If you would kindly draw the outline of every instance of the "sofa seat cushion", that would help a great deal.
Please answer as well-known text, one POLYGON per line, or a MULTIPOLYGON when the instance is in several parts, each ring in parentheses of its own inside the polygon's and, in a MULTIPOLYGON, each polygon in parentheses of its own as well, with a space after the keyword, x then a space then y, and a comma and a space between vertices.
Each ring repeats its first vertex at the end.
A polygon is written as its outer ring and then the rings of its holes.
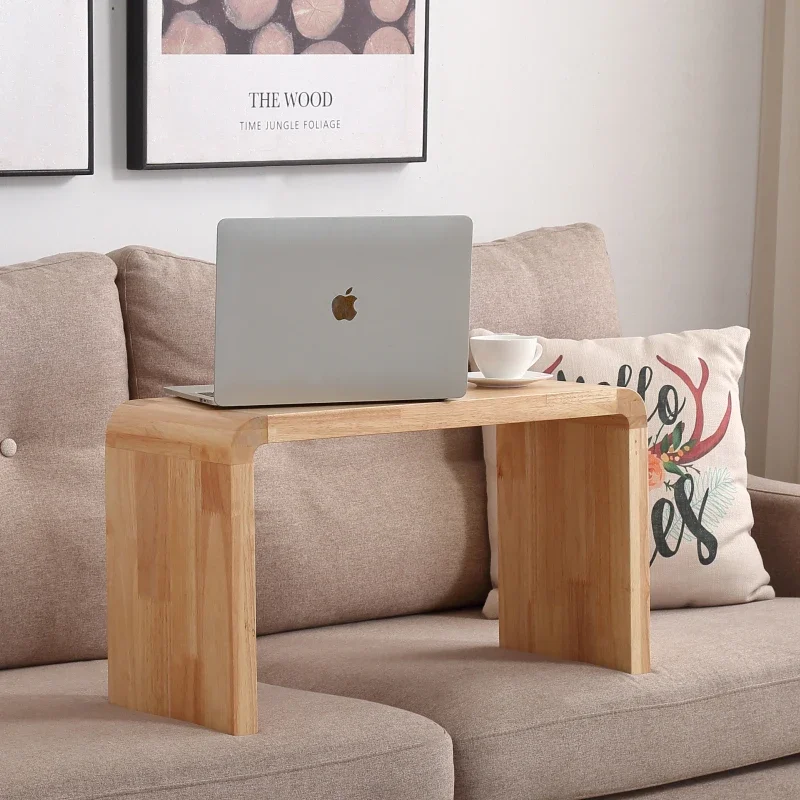
POLYGON ((738 606, 653 612, 652 621, 652 673, 638 677, 584 664, 556 662, 498 648, 498 622, 482 619, 478 611, 443 613, 268 636, 258 640, 259 679, 279 685, 367 699, 410 710, 440 723, 453 737, 458 800, 550 800, 584 798, 673 782, 800 752, 797 710, 800 706, 800 599, 778 599, 738 606))
POLYGON ((449 736, 435 723, 404 711, 360 701, 263 685, 258 686, 260 732, 256 736, 234 737, 173 720, 128 711, 108 704, 106 662, 94 661, 0 672, 0 797, 7 800, 97 800, 101 798, 136 798, 140 800, 302 800, 306 798, 333 800, 427 799, 442 800, 452 797, 452 748, 449 736))
POLYGON ((723 773, 645 790, 613 795, 613 800, 796 800, 800 795, 800 757, 794 756, 723 773))

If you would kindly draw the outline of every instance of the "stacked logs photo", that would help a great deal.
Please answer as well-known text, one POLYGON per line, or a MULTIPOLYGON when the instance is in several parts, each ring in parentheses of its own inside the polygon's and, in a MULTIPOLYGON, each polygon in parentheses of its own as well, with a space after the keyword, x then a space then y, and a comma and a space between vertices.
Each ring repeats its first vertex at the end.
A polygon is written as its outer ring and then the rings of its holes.
POLYGON ((164 0, 162 50, 163 54, 254 54, 259 55, 324 54, 405 55, 415 53, 415 0, 164 0))

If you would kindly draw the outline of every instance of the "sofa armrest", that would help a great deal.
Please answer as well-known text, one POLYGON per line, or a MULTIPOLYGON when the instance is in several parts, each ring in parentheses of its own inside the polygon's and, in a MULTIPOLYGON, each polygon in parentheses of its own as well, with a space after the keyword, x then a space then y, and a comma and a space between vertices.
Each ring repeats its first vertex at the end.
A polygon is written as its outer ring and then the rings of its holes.
POLYGON ((770 575, 772 584, 778 596, 800 597, 800 486, 752 476, 748 476, 748 484, 754 516, 754 526, 752 534, 758 545, 766 568, 770 575))

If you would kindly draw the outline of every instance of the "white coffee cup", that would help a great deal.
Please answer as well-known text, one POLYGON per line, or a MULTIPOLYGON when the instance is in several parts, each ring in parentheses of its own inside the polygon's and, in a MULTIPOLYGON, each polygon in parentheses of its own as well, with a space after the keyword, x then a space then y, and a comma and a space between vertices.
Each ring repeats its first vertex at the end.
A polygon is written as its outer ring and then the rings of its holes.
POLYGON ((471 353, 475 364, 486 378, 509 380, 522 378, 542 355, 543 349, 536 336, 521 336, 513 334, 492 334, 474 336, 470 338, 471 353))

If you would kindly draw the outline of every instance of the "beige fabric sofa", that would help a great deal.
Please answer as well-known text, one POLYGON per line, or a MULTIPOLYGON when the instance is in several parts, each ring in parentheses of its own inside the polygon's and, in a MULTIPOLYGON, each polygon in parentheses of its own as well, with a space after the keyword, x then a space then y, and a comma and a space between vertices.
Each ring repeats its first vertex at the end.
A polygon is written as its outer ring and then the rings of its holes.
MULTIPOLYGON (((800 552, 800 488, 753 478, 751 489, 759 544, 779 599, 742 606, 653 612, 653 673, 635 677, 581 664, 551 662, 497 648, 497 623, 483 619, 478 610, 490 585, 481 432, 470 430, 274 445, 257 452, 256 481, 260 732, 254 737, 236 738, 110 706, 106 701, 103 479, 103 429, 112 409, 127 398, 159 395, 164 383, 208 383, 212 369, 214 267, 206 263, 136 246, 105 255, 69 254, 0 270, 0 440, 13 439, 17 453, 0 459, 0 793, 2 800, 137 798, 160 800, 349 798, 561 800, 612 795, 667 800, 800 797, 800 552)), ((472 326, 569 337, 618 335, 615 299, 602 233, 580 224, 475 246, 472 326)))

